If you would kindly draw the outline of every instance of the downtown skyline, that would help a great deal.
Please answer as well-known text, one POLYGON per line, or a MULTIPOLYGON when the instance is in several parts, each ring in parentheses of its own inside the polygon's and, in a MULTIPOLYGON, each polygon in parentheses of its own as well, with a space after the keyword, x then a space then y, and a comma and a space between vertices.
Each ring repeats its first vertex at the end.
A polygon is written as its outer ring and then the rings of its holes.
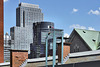
MULTIPOLYGON (((39 5, 42 10, 42 11, 44 14, 44 21, 49 21, 54 22, 55 26, 55 28, 64 29, 64 33, 68 33, 70 36, 70 34, 74 27, 75 28, 88 29, 93 30, 100 31, 99 28, 100 28, 99 23, 100 25, 99 21, 100 23, 100 3, 99 5, 100 0, 90 1, 92 0, 83 1, 77 0, 73 1, 73 0, 68 1, 64 0, 63 1, 59 0, 60 1, 54 0, 47 1, 43 0, 33 0, 35 1, 31 0, 21 0, 21 2, 29 3, 31 4, 35 4, 39 5)), ((20 0, 5 0, 4 5, 4 35, 6 32, 10 33, 10 28, 14 26, 16 26, 16 8, 18 7, 19 1, 20 0)))

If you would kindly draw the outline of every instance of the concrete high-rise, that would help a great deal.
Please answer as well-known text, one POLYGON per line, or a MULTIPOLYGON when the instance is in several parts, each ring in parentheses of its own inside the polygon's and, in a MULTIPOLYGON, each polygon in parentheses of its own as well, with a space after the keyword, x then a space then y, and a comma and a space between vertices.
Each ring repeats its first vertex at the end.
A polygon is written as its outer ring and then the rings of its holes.
POLYGON ((29 50, 28 53, 29 55, 30 53, 30 44, 33 43, 33 23, 41 21, 43 21, 43 12, 42 14, 40 7, 39 9, 39 5, 30 4, 26 3, 20 3, 17 9, 16 10, 16 27, 12 27, 10 30, 11 39, 14 40, 14 44, 13 47, 14 49, 25 50, 29 50))
POLYGON ((30 4, 26 3, 20 3, 18 8, 16 10, 16 26, 21 27, 26 27, 34 24, 32 23, 34 22, 38 22, 43 20, 43 13, 41 13, 41 8, 40 10, 39 5, 30 4))
POLYGON ((3 24, 4 20, 3 9, 3 0, 0 0, 0 63, 3 63, 4 61, 4 41, 3 37, 4 31, 4 24, 3 26, 4 22, 3 24))

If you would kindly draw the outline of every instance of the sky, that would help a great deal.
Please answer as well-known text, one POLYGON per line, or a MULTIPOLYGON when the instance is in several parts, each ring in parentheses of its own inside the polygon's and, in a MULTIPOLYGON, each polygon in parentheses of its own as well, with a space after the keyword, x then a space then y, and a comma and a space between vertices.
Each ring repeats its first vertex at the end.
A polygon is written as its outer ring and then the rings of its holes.
MULTIPOLYGON (((93 30, 100 31, 100 0, 20 0, 22 2, 26 3, 35 4, 39 5, 39 6, 42 10, 43 15, 44 13, 44 21, 54 22, 55 26, 55 28, 59 29, 63 29, 64 31, 65 36, 71 35, 70 34, 74 28, 78 28, 83 29, 93 30)), ((4 35, 7 31, 10 35, 10 28, 14 26, 16 26, 16 8, 18 7, 19 1, 19 0, 4 0, 4 35)))

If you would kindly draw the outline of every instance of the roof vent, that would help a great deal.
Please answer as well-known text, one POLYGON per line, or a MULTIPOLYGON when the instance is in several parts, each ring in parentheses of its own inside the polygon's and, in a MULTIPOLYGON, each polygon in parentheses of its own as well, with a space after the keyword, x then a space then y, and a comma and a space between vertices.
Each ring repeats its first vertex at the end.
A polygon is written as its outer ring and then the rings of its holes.
POLYGON ((94 42, 97 40, 93 39, 91 40, 94 42))
POLYGON ((83 33, 86 33, 84 30, 83 33))

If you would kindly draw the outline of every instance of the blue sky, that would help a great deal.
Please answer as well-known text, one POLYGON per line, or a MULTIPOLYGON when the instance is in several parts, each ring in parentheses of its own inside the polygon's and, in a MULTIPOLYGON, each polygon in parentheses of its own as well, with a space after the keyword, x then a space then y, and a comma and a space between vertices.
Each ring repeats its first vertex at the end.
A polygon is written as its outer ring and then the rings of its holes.
MULTIPOLYGON (((64 33, 70 34, 72 32, 73 28, 79 28, 84 29, 95 30, 100 31, 100 0, 21 0, 21 2, 29 3, 34 4, 35 4, 39 5, 42 10, 42 11, 44 14, 44 21, 50 21, 55 23, 55 28, 60 29, 64 29, 64 33)), ((10 31, 10 27, 16 26, 16 8, 18 7, 19 1, 20 0, 5 0, 4 5, 4 25, 5 23, 4 28, 4 33, 7 32, 9 33, 10 31)))

